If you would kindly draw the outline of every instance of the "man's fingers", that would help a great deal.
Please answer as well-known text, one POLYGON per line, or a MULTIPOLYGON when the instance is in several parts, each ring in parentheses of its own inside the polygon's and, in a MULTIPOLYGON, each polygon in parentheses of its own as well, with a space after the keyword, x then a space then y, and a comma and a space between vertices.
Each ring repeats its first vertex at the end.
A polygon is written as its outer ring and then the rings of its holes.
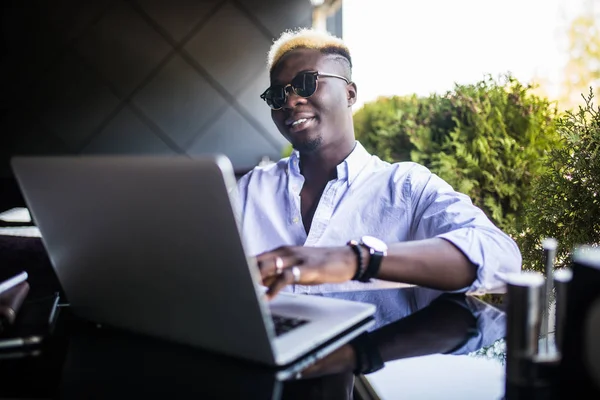
POLYGON ((272 260, 274 257, 278 256, 281 251, 279 250, 281 249, 275 249, 277 250, 270 251, 260 254, 256 256, 256 259, 259 265, 266 261, 272 260))
POLYGON ((262 280, 262 285, 268 287, 270 287, 277 278, 276 276, 271 276, 262 280))
POLYGON ((283 271, 280 275, 276 276, 270 285, 268 285, 267 295, 269 299, 274 298, 277 294, 280 291, 286 286, 290 284, 294 283, 294 278, 291 270, 292 269, 288 268, 283 270, 283 271))
POLYGON ((290 252, 291 247, 287 246, 281 246, 277 248, 260 254, 256 256, 257 262, 260 264, 264 262, 265 261, 269 261, 274 259, 275 257, 288 255, 290 252))
POLYGON ((293 266, 298 263, 298 258, 294 256, 276 255, 259 261, 258 265, 261 273, 261 277, 263 281, 268 278, 273 276, 280 275, 284 270, 293 266))

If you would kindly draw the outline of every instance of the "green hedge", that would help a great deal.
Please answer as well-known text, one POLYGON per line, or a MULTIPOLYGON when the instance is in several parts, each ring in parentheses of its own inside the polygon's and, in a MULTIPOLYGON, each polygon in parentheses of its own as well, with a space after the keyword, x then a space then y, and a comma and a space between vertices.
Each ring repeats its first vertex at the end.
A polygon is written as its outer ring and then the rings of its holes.
POLYGON ((574 112, 568 111, 559 118, 557 125, 562 145, 553 149, 546 162, 544 171, 535 181, 533 190, 534 196, 525 209, 527 224, 523 233, 517 237, 527 267, 539 270, 543 269, 541 240, 546 237, 552 237, 558 240, 557 267, 569 265, 571 252, 576 246, 584 244, 593 245, 600 245, 600 107, 593 105, 593 93, 590 88, 589 96, 584 97, 584 105, 574 112))
POLYGON ((556 107, 546 99, 535 95, 533 86, 522 84, 509 74, 496 79, 488 76, 478 83, 466 85, 455 85, 454 89, 442 95, 434 94, 427 97, 414 96, 381 98, 365 105, 355 113, 354 120, 357 139, 371 152, 390 162, 410 160, 425 165, 459 191, 469 195, 475 204, 482 208, 497 225, 514 237, 524 229, 524 208, 532 199, 534 178, 542 173, 546 156, 550 150, 560 145, 556 130, 557 112, 556 107))

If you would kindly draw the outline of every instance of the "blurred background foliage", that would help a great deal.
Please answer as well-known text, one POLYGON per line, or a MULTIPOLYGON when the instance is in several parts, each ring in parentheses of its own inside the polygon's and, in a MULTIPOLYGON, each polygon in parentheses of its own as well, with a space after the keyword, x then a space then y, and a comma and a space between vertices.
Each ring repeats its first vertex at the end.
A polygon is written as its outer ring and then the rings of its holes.
POLYGON ((434 94, 428 97, 387 97, 367 104, 355 114, 355 130, 357 138, 371 152, 390 162, 411 161, 423 164, 459 191, 467 194, 488 216, 491 220, 516 240, 522 252, 524 269, 541 271, 543 267, 541 241, 548 236, 558 240, 557 267, 568 266, 572 249, 581 244, 600 244, 600 109, 594 105, 594 93, 591 87, 576 111, 558 111, 555 104, 533 93, 535 87, 523 85, 508 75, 495 80, 489 77, 473 85, 456 85, 453 90, 443 95, 434 94))
POLYGON ((558 120, 556 125, 561 143, 553 149, 545 160, 542 174, 534 179, 533 196, 525 208, 524 220, 527 222, 517 238, 525 262, 523 266, 542 271, 541 239, 545 237, 553 237, 558 240, 557 259, 557 267, 569 265, 571 251, 577 246, 587 244, 594 246, 600 245, 600 107, 594 105, 594 94, 591 88, 589 94, 583 97, 583 104, 575 111, 566 111, 558 120))
POLYGON ((454 89, 442 95, 381 98, 364 106, 354 116, 356 137, 369 151, 387 161, 413 161, 424 165, 459 191, 468 194, 476 205, 482 208, 495 224, 513 235, 522 230, 524 207, 532 198, 533 179, 541 174, 544 167, 544 160, 550 150, 561 143, 556 130, 557 110, 549 101, 532 93, 532 87, 523 85, 509 75, 497 79, 488 77, 478 83, 467 85, 456 85, 454 89))

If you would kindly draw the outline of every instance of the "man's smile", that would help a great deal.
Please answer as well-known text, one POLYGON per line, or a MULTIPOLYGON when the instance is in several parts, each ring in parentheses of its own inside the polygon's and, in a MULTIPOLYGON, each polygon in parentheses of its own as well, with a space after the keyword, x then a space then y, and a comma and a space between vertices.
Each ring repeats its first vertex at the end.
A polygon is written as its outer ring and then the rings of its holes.
POLYGON ((312 115, 304 114, 299 114, 286 119, 285 124, 288 129, 290 133, 298 132, 306 129, 312 126, 316 118, 312 115))

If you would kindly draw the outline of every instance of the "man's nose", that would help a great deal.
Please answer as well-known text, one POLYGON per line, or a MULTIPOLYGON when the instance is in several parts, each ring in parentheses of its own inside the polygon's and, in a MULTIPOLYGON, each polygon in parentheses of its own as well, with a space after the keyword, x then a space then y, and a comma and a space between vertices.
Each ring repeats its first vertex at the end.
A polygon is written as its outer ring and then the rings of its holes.
POLYGON ((307 99, 303 97, 298 95, 292 90, 290 90, 287 94, 287 95, 283 108, 290 109, 294 109, 297 105, 302 104, 306 104, 307 100, 307 99))

